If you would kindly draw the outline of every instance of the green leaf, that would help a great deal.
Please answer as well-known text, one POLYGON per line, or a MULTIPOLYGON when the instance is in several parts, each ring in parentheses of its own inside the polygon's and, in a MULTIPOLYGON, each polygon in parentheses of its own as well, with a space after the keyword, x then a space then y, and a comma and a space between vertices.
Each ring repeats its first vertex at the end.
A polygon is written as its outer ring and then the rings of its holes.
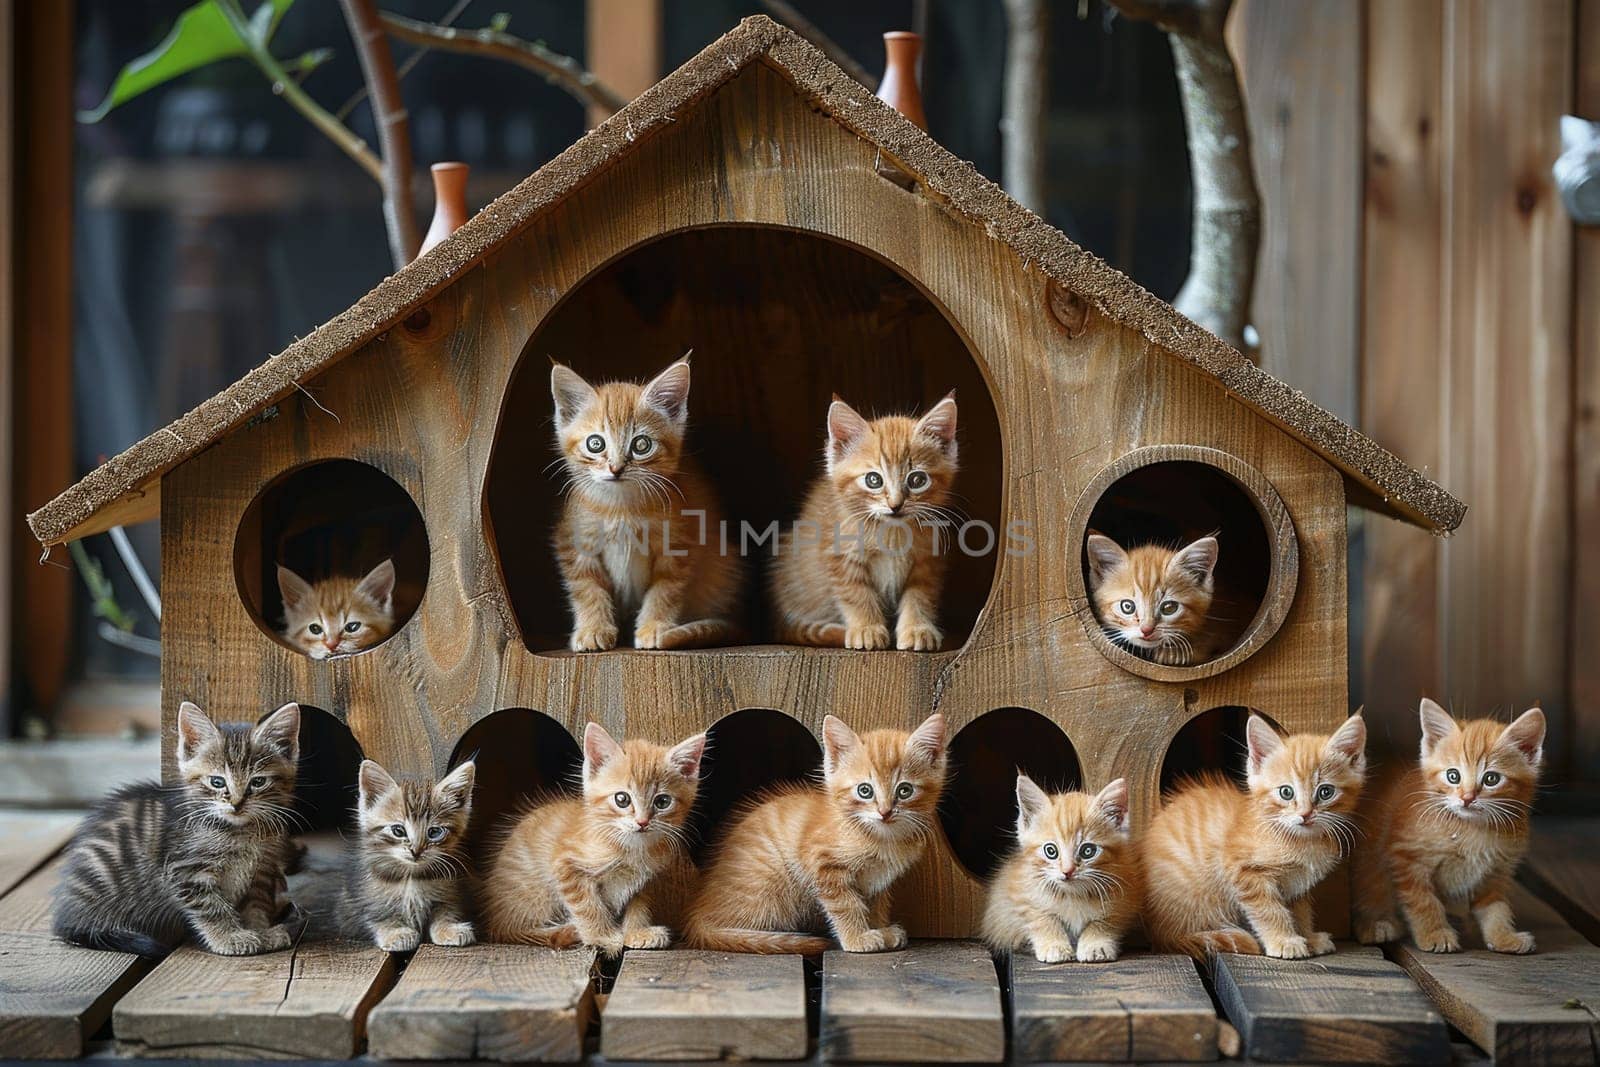
POLYGON ((332 48, 321 48, 308 51, 292 59, 280 61, 282 66, 287 73, 304 77, 308 75, 333 58, 336 53, 332 48))
MULTIPOLYGON (((240 38, 215 0, 203 0, 180 14, 166 38, 152 50, 132 60, 121 69, 103 102, 93 110, 78 112, 79 122, 96 123, 116 107, 179 76, 218 61, 248 54, 247 43, 240 38)), ((265 0, 250 19, 251 34, 260 45, 267 43, 294 0, 265 0)))
POLYGON ((509 12, 502 11, 493 15, 489 21, 489 28, 495 32, 504 32, 510 24, 511 16, 509 12))

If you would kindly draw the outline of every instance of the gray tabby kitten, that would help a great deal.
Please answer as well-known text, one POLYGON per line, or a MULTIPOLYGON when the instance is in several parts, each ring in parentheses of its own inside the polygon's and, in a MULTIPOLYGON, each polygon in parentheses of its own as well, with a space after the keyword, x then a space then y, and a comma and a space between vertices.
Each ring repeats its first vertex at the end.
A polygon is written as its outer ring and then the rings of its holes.
POLYGON ((475 931, 467 919, 464 848, 476 765, 467 760, 439 782, 397 781, 373 760, 364 760, 359 772, 358 833, 349 850, 343 927, 351 936, 370 936, 381 950, 397 952, 412 951, 425 939, 440 945, 469 945, 475 941, 475 931))
POLYGON ((54 902, 54 932, 64 940, 84 946, 161 957, 190 933, 208 951, 225 955, 248 955, 288 948, 293 940, 289 930, 275 920, 289 909, 284 868, 293 844, 289 835, 298 753, 299 705, 288 703, 258 724, 215 724, 195 705, 185 701, 178 714, 178 783, 168 787, 152 782, 134 784, 113 792, 85 819, 69 845, 54 902))

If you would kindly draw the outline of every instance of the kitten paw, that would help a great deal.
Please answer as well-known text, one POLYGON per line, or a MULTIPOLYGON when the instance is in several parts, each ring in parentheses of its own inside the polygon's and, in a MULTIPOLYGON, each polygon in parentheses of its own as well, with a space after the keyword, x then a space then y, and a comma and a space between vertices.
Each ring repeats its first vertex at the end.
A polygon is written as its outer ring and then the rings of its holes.
POLYGON ((668 948, 672 940, 672 932, 667 926, 652 925, 628 931, 624 936, 624 945, 630 949, 658 950, 668 948))
POLYGON ((262 932, 247 930, 234 931, 215 940, 207 939, 207 946, 212 953, 228 956, 242 956, 260 954, 264 949, 264 941, 262 932))
POLYGON ((872 953, 892 950, 904 947, 906 940, 904 930, 897 926, 869 929, 858 935, 848 938, 840 937, 841 947, 849 952, 872 953))
POLYGON ((847 626, 845 630, 844 645, 848 649, 867 650, 887 650, 890 646, 890 635, 886 623, 864 626, 847 626))
POLYGON ((1270 942, 1264 942, 1263 947, 1265 955, 1277 958, 1290 959, 1305 959, 1310 957, 1312 953, 1306 938, 1297 935, 1280 941, 1270 942))
POLYGON ((608 625, 581 626, 574 630, 569 643, 572 650, 577 652, 610 650, 616 647, 618 639, 618 628, 614 624, 608 625))
POLYGON ((406 928, 390 928, 377 931, 375 937, 376 946, 387 952, 407 952, 414 951, 420 943, 420 934, 417 930, 406 928))
POLYGON ((664 622, 640 622, 635 626, 634 647, 641 650, 655 650, 661 647, 661 639, 665 632, 673 628, 673 624, 664 622))
POLYGON ((1333 938, 1327 932, 1315 932, 1307 938, 1308 947, 1312 956, 1320 956, 1334 953, 1336 948, 1333 938))
POLYGON ((889 950, 897 950, 905 947, 908 942, 908 937, 903 927, 898 924, 891 924, 880 929, 884 938, 885 948, 889 950))
POLYGON ((1360 944, 1371 945, 1381 944, 1399 940, 1402 935, 1401 927, 1397 921, 1390 919, 1383 919, 1374 921, 1357 921, 1355 933, 1360 944))
POLYGON ((583 943, 581 936, 574 926, 567 924, 548 930, 544 943, 549 947, 557 949, 565 949, 577 947, 583 943))
POLYGON ((429 939, 433 944, 445 946, 466 946, 476 943, 476 934, 471 923, 464 921, 436 921, 430 926, 429 939))
POLYGON ((1034 945, 1035 958, 1040 962, 1050 964, 1065 962, 1073 960, 1073 952, 1070 943, 1065 938, 1060 940, 1036 941, 1034 945))
POLYGON ((1426 930, 1415 933, 1415 939, 1417 946, 1425 951, 1437 953, 1453 953, 1461 950, 1460 934, 1451 926, 1435 930, 1426 930))
POLYGON ((1490 938, 1486 938, 1486 946, 1491 950, 1499 953, 1518 954, 1528 954, 1534 952, 1536 948, 1535 936, 1528 932, 1516 931, 1512 931, 1490 938))
POLYGON ((1077 960, 1083 962, 1107 962, 1116 960, 1118 956, 1118 947, 1115 942, 1108 940, 1096 940, 1080 939, 1076 954, 1077 960))
POLYGON ((606 957, 615 957, 621 954, 626 945, 624 935, 620 932, 605 935, 586 941, 589 946, 599 950, 606 957))
POLYGON ((902 623, 897 627, 896 640, 896 648, 900 650, 925 651, 937 651, 941 648, 943 639, 941 631, 930 623, 909 624, 902 623))

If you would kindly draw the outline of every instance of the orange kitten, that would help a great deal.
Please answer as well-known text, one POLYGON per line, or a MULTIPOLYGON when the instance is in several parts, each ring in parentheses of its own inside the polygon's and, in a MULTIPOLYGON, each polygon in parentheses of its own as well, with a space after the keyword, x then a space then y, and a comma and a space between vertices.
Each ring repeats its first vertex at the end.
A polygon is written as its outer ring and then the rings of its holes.
POLYGON ((1094 796, 1079 792, 1048 795, 1026 775, 1017 775, 1017 846, 991 882, 983 927, 985 940, 996 950, 1031 950, 1041 963, 1115 961, 1123 935, 1137 918, 1139 907, 1138 863, 1130 832, 1127 780, 1118 778, 1094 796))
POLYGON ((877 650, 891 647, 889 615, 895 615, 893 647, 904 650, 937 650, 944 639, 935 619, 948 553, 954 549, 955 530, 943 524, 957 470, 956 405, 953 392, 919 419, 895 416, 868 421, 837 397, 828 410, 825 474, 813 484, 795 527, 779 539, 771 583, 780 639, 794 643, 877 650))
POLYGON ((859 736, 833 715, 825 718, 823 784, 783 788, 754 803, 734 818, 688 907, 684 938, 693 947, 732 952, 817 954, 830 946, 828 938, 795 931, 829 931, 846 951, 870 952, 902 948, 906 932, 888 921, 888 889, 921 855, 934 833, 935 814, 946 773, 944 721, 936 712, 911 733, 882 729, 859 736))
POLYGON ((1396 905, 1419 948, 1435 952, 1456 952, 1462 940, 1447 917, 1446 904, 1470 906, 1489 950, 1525 954, 1535 949, 1534 935, 1518 931, 1505 893, 1527 847, 1530 809, 1537 787, 1546 724, 1542 710, 1531 708, 1509 725, 1492 720, 1476 720, 1458 724, 1441 706, 1424 697, 1420 709, 1422 737, 1419 763, 1387 780, 1370 811, 1367 837, 1354 856, 1356 934, 1368 944, 1397 940, 1403 932, 1396 905))
POLYGON ((696 797, 706 735, 697 735, 669 748, 634 739, 618 744, 600 725, 590 722, 584 734, 583 788, 581 797, 551 799, 526 810, 509 829, 483 883, 481 918, 490 940, 567 947, 581 942, 614 956, 624 948, 666 948, 672 932, 653 922, 644 890, 655 876, 674 871, 684 863, 683 826, 696 797))
POLYGON ((693 647, 727 640, 740 591, 741 569, 737 556, 720 550, 722 513, 706 477, 685 450, 690 370, 686 357, 667 368, 646 385, 616 381, 593 386, 566 366, 554 365, 551 380, 557 437, 571 488, 555 533, 555 547, 574 618, 570 647, 577 652, 616 648, 622 623, 632 621, 634 647, 644 649, 693 647))
POLYGON ((1211 952, 1248 953, 1295 959, 1334 952, 1331 936, 1314 928, 1310 891, 1334 869, 1353 833, 1352 818, 1365 778, 1365 725, 1358 711, 1329 737, 1305 734, 1280 737, 1265 720, 1253 714, 1247 722, 1247 792, 1219 776, 1181 786, 1152 823, 1143 840, 1147 927, 1156 951, 1181 952, 1203 959, 1211 952))
POLYGON ((1176 551, 1152 543, 1127 551, 1106 535, 1091 532, 1086 545, 1090 571, 1089 587, 1095 613, 1107 635, 1134 653, 1158 663, 1179 666, 1202 662, 1214 655, 1217 636, 1207 620, 1214 593, 1214 574, 1219 548, 1216 536, 1203 537, 1176 551))
POLYGON ((392 633, 394 624, 392 598, 397 575, 392 560, 385 559, 359 580, 340 576, 331 576, 312 584, 281 564, 277 573, 285 620, 281 633, 290 644, 315 660, 358 652, 380 643, 392 633))

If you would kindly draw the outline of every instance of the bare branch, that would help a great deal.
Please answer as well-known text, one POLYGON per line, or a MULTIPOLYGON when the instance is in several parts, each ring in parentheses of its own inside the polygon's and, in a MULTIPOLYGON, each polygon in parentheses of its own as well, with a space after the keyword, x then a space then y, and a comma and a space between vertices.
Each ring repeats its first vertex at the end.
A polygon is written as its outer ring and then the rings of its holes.
POLYGON ((1193 218, 1190 272, 1174 304, 1179 311, 1241 350, 1252 295, 1260 240, 1260 201, 1253 173, 1247 117, 1237 72, 1222 33, 1232 0, 1110 0, 1126 17, 1153 22, 1168 33, 1173 52, 1188 136, 1193 194, 1193 218))
POLYGON ((542 76, 547 82, 564 90, 584 103, 614 113, 626 105, 627 100, 601 82, 572 58, 557 53, 536 42, 531 42, 491 28, 468 30, 428 23, 385 12, 379 16, 384 29, 396 38, 422 47, 494 58, 520 65, 542 76))
POLYGON ((420 243, 420 234, 414 212, 412 196, 412 151, 407 116, 389 43, 380 25, 374 0, 340 0, 369 92, 382 160, 383 211, 392 256, 396 270, 415 259, 420 243))
POLYGON ((1008 194, 1035 213, 1043 214, 1045 206, 1045 135, 1048 86, 1048 0, 1004 0, 1008 27, 1001 128, 1003 153, 1002 173, 1008 194))
POLYGON ((762 6, 774 19, 788 27, 815 46, 854 80, 868 88, 874 87, 878 81, 846 51, 785 0, 760 0, 762 6))

